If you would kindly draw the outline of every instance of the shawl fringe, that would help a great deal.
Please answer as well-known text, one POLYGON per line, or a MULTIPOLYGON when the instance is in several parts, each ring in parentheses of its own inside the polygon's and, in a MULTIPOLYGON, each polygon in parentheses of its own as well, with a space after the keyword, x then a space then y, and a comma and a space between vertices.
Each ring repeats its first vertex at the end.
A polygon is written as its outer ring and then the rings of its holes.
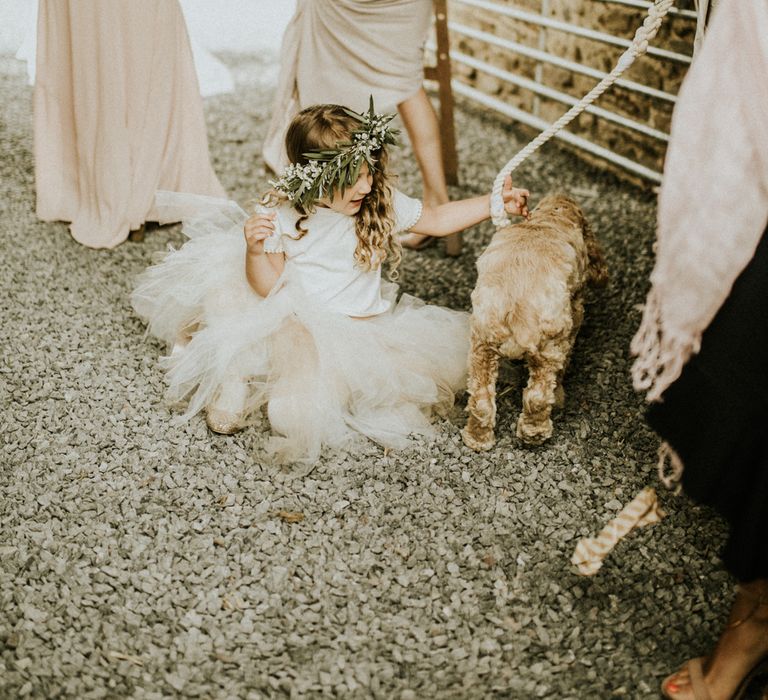
POLYGON ((636 357, 631 370, 632 379, 635 390, 646 393, 646 400, 650 402, 660 400, 663 393, 680 375, 684 366, 692 355, 699 352, 701 340, 701 332, 691 334, 675 333, 663 330, 662 307, 657 288, 653 287, 649 293, 643 309, 643 316, 639 327, 631 342, 630 349, 636 357))
POLYGON ((679 493, 681 489, 681 480, 684 469, 684 465, 681 459, 675 450, 665 441, 660 444, 658 451, 658 464, 657 464, 659 480, 669 489, 674 489, 675 493, 679 493))

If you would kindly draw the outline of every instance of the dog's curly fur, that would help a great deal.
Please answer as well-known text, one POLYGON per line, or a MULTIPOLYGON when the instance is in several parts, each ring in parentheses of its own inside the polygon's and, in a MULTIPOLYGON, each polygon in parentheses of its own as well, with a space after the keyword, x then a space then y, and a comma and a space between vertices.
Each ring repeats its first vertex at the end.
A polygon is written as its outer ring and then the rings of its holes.
POLYGON ((558 194, 545 197, 532 212, 529 220, 499 229, 477 262, 478 279, 472 295, 471 341, 468 389, 468 422, 462 433, 465 444, 474 450, 486 450, 493 446, 496 417, 496 383, 500 358, 525 359, 530 377, 523 393, 523 409, 517 424, 517 436, 527 444, 539 444, 552 435, 551 413, 554 405, 561 406, 564 400, 562 379, 584 312, 583 292, 586 285, 601 286, 607 282, 607 271, 600 246, 578 205, 569 196, 558 194))

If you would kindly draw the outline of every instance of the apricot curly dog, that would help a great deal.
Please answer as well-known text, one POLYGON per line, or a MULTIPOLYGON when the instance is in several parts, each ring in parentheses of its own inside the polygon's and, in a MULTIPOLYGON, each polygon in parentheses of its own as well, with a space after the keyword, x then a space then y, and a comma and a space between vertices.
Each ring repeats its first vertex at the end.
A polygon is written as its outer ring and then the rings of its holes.
POLYGON ((586 285, 603 286, 607 281, 607 271, 600 246, 578 205, 569 196, 559 194, 546 196, 532 212, 529 220, 499 229, 477 262, 478 279, 472 295, 471 339, 468 388, 468 422, 462 433, 465 444, 475 450, 489 450, 495 442, 494 430, 496 419, 496 383, 500 358, 525 359, 530 377, 523 393, 523 410, 518 420, 516 435, 527 444, 539 444, 550 437, 553 429, 551 417, 553 406, 562 406, 564 399, 562 380, 584 312, 583 294, 586 285))

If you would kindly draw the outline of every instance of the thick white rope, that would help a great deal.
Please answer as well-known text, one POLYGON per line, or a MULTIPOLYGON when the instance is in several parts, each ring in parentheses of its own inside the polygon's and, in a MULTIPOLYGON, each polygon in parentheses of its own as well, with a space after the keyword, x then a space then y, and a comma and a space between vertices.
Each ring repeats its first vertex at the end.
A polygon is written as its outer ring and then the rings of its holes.
POLYGON ((621 56, 612 72, 607 75, 582 99, 519 152, 504 166, 495 179, 492 189, 490 210, 493 222, 498 228, 506 225, 510 222, 504 208, 502 193, 504 182, 507 176, 530 155, 577 116, 589 105, 604 93, 638 57, 647 52, 649 42, 656 34, 664 18, 674 4, 674 0, 655 0, 654 4, 649 7, 648 14, 643 23, 637 30, 631 44, 621 56))

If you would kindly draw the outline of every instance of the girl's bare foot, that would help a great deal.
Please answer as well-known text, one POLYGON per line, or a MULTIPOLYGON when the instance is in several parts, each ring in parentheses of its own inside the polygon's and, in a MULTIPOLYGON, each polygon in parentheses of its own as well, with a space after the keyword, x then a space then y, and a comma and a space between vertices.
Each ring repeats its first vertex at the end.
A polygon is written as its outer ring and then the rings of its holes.
POLYGON ((667 678, 662 684, 662 693, 673 700, 699 700, 703 694, 697 695, 693 686, 703 685, 711 700, 729 700, 744 689, 744 682, 761 663, 768 663, 768 580, 762 579, 740 586, 731 610, 728 622, 722 633, 712 654, 702 662, 703 677, 697 679, 699 660, 690 661, 681 669, 667 678))

